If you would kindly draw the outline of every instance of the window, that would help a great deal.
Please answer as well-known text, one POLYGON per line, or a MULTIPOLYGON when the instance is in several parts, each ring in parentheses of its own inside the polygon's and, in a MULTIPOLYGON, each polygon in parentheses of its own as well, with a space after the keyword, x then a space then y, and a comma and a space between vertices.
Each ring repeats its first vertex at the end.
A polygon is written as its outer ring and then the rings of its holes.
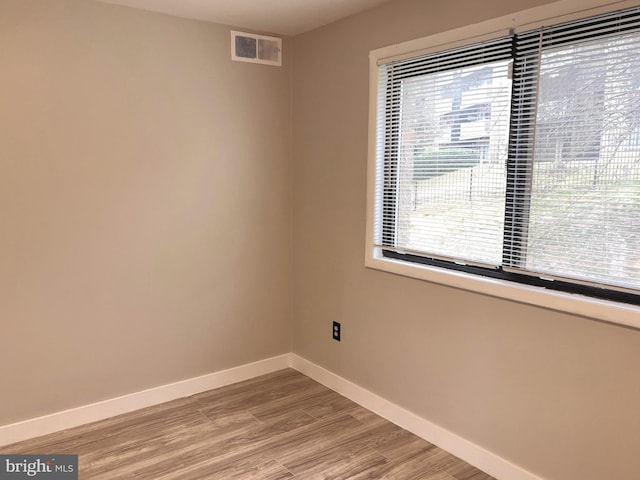
POLYGON ((422 265, 640 306, 640 68, 640 7, 508 34, 432 52, 378 59, 373 67, 375 104, 374 167, 369 232, 373 258, 393 260, 405 264, 422 265))

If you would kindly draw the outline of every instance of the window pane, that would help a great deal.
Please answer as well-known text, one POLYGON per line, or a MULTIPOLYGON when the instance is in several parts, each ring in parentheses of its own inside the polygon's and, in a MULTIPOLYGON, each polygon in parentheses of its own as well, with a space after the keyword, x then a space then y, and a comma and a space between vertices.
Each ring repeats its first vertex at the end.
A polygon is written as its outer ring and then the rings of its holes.
POLYGON ((526 261, 527 270, 559 276, 632 288, 640 288, 640 35, 633 33, 549 49, 543 52, 541 62, 534 159, 526 261))
POLYGON ((509 61, 491 63, 402 79, 399 107, 398 161, 397 222, 395 226, 395 246, 400 249, 436 257, 494 265, 501 263, 505 188, 505 167, 508 139, 510 83, 508 76, 509 61))

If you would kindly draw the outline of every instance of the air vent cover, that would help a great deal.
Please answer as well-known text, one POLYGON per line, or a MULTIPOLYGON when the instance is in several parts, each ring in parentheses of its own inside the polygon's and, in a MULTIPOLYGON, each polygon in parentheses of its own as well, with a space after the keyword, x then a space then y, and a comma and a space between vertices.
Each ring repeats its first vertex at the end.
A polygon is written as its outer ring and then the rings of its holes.
POLYGON ((265 64, 277 66, 281 66, 282 62, 282 38, 246 33, 235 31, 231 31, 231 52, 232 60, 237 61, 265 64))

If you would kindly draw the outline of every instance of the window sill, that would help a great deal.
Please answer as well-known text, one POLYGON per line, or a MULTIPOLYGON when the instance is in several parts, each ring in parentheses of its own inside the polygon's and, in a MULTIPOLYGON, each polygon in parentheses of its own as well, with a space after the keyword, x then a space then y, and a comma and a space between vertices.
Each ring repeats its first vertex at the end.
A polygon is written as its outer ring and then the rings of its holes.
POLYGON ((366 267, 395 274, 418 279, 463 290, 566 313, 582 316, 588 318, 629 327, 640 330, 640 307, 632 305, 597 299, 575 294, 554 291, 539 287, 518 284, 502 280, 484 277, 463 272, 459 272, 382 257, 379 251, 366 258, 366 267))

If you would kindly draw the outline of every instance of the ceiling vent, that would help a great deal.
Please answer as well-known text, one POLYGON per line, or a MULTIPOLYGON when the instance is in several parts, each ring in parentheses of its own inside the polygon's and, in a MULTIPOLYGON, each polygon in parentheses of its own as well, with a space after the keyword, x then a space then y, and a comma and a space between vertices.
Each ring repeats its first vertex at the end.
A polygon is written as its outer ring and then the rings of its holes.
POLYGON ((278 66, 282 64, 282 38, 246 33, 235 31, 231 31, 231 52, 232 60, 237 61, 256 63, 278 66))

